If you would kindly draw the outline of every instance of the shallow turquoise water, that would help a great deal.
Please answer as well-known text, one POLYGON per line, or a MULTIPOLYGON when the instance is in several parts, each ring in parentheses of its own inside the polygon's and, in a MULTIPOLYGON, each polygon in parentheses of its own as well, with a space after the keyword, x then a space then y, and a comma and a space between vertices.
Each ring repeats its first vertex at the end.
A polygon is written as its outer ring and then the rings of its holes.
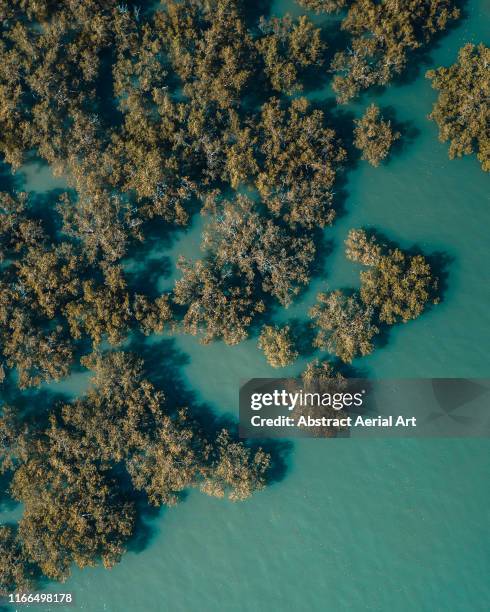
MULTIPOLYGON (((287 457, 285 478, 245 503, 231 504, 191 492, 183 503, 148 520, 149 540, 143 550, 129 552, 114 570, 77 570, 65 586, 52 588, 75 593, 76 609, 91 611, 248 611, 291 610, 366 611, 482 611, 490 609, 489 556, 489 445, 487 440, 296 440, 287 457)), ((450 257, 445 301, 417 321, 391 329, 387 346, 355 364, 372 377, 489 377, 490 317, 489 239, 490 209, 488 181, 474 157, 449 162, 446 145, 437 141, 437 127, 426 119, 436 95, 423 75, 425 66, 413 82, 390 87, 375 99, 379 105, 394 107, 398 121, 409 122, 419 133, 387 165, 377 169, 361 164, 347 176, 345 213, 325 235, 334 241, 334 250, 325 263, 325 278, 316 280, 295 306, 278 314, 278 320, 304 316, 319 289, 356 285, 359 270, 344 259, 341 245, 350 227, 373 226, 405 247, 417 244, 427 253, 442 252, 450 257)), ((173 343, 183 357, 182 380, 217 411, 236 413, 239 379, 273 374, 252 339, 234 348, 219 343, 203 347, 192 337, 178 337, 173 343)), ((428 66, 453 63, 459 47, 468 42, 488 42, 489 0, 476 0, 468 3, 468 17, 431 52, 428 66)), ((152 257, 198 254, 200 219, 196 219, 190 231, 181 233, 178 240, 157 250, 152 257)), ((28 167, 26 177, 31 189, 62 188, 36 165, 28 167)), ((81 373, 57 386, 63 392, 79 393, 86 381, 81 373)), ((351 109, 358 114, 371 99, 368 95, 351 109)), ((174 274, 159 281, 160 290, 172 285, 174 274)), ((277 10, 295 6, 290 2, 279 2, 277 10)), ((169 340, 154 337, 148 341, 157 345, 169 340)), ((302 361, 284 373, 297 373, 302 361)))

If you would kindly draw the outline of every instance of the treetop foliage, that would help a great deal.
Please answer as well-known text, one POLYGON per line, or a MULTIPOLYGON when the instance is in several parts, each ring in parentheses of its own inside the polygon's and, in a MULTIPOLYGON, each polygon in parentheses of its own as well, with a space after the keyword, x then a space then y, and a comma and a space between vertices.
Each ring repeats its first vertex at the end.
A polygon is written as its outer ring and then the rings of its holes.
POLYGON ((362 151, 362 159, 366 160, 375 167, 379 165, 381 161, 387 157, 394 142, 401 137, 400 132, 393 132, 391 125, 391 121, 383 119, 380 109, 375 104, 371 104, 366 110, 363 116, 359 119, 354 120, 354 145, 362 151))
POLYGON ((397 248, 393 249, 379 243, 375 236, 360 229, 351 229, 345 242, 347 258, 366 267, 360 274, 360 290, 351 294, 338 290, 317 295, 317 304, 309 311, 316 331, 315 345, 332 353, 345 362, 351 362, 355 357, 369 354, 373 351, 375 339, 382 325, 391 325, 401 322, 405 323, 419 317, 428 306, 439 302, 439 289, 437 276, 433 273, 430 264, 423 255, 406 253, 397 248))
POLYGON ((402 2, 398 0, 355 0, 349 3, 348 11, 342 22, 342 29, 351 35, 351 43, 348 49, 339 51, 333 59, 332 69, 337 73, 332 84, 339 102, 345 103, 369 87, 384 85, 403 72, 407 65, 409 54, 427 44, 439 33, 445 30, 452 21, 459 18, 460 14, 456 0, 410 0, 402 2))
POLYGON ((0 463, 3 471, 12 471, 11 495, 25 505, 17 536, 0 530, 0 545, 16 551, 16 559, 2 558, 2 586, 16 580, 22 586, 29 577, 17 569, 18 555, 25 555, 27 561, 51 579, 65 580, 69 575, 73 564, 83 567, 102 563, 109 568, 120 559, 134 530, 137 509, 127 481, 137 490, 141 490, 153 505, 176 504, 184 488, 197 487, 207 494, 237 500, 245 499, 265 485, 265 478, 270 462, 270 456, 261 449, 254 450, 234 439, 227 430, 219 430, 209 442, 198 424, 191 419, 184 408, 173 409, 144 375, 142 361, 125 352, 93 353, 82 362, 93 371, 92 384, 86 395, 69 404, 57 406, 49 413, 47 426, 35 422, 22 424, 20 416, 6 410, 0 420, 0 463))
MULTIPOLYGON (((238 502, 266 486, 272 460, 268 453, 237 440, 229 429, 205 427, 186 406, 177 405, 146 377, 142 360, 119 349, 124 341, 167 331, 195 334, 204 344, 219 339, 230 345, 240 343, 261 323, 259 344, 273 368, 291 364, 298 356, 290 328, 263 324, 276 306, 288 307, 310 282, 321 247, 320 232, 335 221, 337 187, 348 153, 332 124, 333 115, 307 99, 308 83, 331 70, 338 102, 345 102, 372 85, 383 85, 404 70, 409 53, 427 43, 459 16, 454 1, 299 0, 313 11, 339 12, 343 30, 352 38, 348 49, 338 51, 328 67, 324 32, 306 16, 253 16, 244 0, 167 0, 151 11, 114 0, 0 0, 0 155, 13 174, 35 157, 68 182, 64 192, 39 204, 31 195, 6 187, 0 194, 0 386, 11 392, 61 380, 76 368, 92 370, 91 386, 83 396, 32 411, 0 405, 0 471, 9 479, 11 496, 23 504, 23 515, 16 527, 0 526, 0 591, 29 588, 36 573, 65 581, 73 566, 114 565, 121 558, 136 527, 141 499, 155 506, 176 504, 187 487, 238 502), (179 275, 172 289, 151 295, 135 283, 128 261, 159 226, 169 230, 188 226, 197 210, 207 217, 200 258, 178 260, 179 275)), ((360 290, 351 294, 338 291, 320 294, 311 312, 316 331, 315 345, 347 361, 371 352, 381 325, 414 319, 436 298, 436 280, 426 258, 386 247, 359 229, 348 234, 347 256, 363 265, 360 290)), ((384 159, 396 135, 373 106, 356 126, 356 141, 372 164, 384 159)), ((431 76, 442 97, 432 116, 439 121, 446 115, 443 93, 457 79, 480 81, 484 49, 480 47, 459 58, 465 69, 431 76)), ((473 144, 480 121, 466 100, 463 112, 473 144)), ((469 152, 468 136, 447 128, 455 151, 469 152)), ((324 361, 306 369, 310 380, 331 374, 331 365, 324 361)), ((484 156, 485 140, 479 140, 479 155, 484 156)))
POLYGON ((274 368, 285 367, 293 363, 298 356, 298 352, 295 350, 294 343, 290 333, 290 329, 287 325, 282 327, 276 326, 264 325, 259 336, 258 346, 264 353, 269 364, 274 368))
POLYGON ((490 69, 490 48, 482 44, 478 45, 468 44, 460 49, 457 62, 448 68, 444 67, 428 71, 426 76, 431 80, 433 88, 439 91, 439 96, 429 117, 439 125, 439 137, 442 142, 450 141, 449 156, 452 159, 477 152, 477 157, 484 171, 490 171, 490 69))

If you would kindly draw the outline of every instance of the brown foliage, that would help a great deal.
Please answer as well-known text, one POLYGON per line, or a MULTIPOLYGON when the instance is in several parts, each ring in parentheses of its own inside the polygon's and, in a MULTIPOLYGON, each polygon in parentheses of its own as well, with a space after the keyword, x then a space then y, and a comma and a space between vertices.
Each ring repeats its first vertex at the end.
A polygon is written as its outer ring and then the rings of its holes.
POLYGON ((392 146, 395 141, 400 138, 400 132, 393 132, 391 125, 391 121, 385 121, 381 115, 379 107, 371 103, 360 120, 354 120, 355 127, 354 130, 354 145, 362 151, 362 159, 367 161, 372 165, 376 167, 387 157, 392 146))
POLYGON ((490 48, 482 44, 478 45, 467 44, 460 49, 457 62, 448 68, 443 67, 428 71, 426 76, 432 81, 432 87, 439 91, 439 96, 429 117, 437 122, 439 129, 439 137, 442 142, 450 141, 449 155, 451 159, 476 152, 483 171, 490 171, 490 79, 489 75, 490 55, 490 48))

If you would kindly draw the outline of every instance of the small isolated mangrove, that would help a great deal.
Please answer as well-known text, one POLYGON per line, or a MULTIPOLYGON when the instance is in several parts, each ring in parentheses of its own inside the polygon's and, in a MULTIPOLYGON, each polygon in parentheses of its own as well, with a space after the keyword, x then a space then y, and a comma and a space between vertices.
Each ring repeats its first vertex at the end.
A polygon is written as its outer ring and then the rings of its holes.
POLYGON ((261 331, 258 342, 258 346, 264 353, 269 364, 275 368, 285 367, 292 364, 298 356, 298 352, 294 349, 294 343, 290 333, 290 329, 287 325, 282 327, 276 326, 264 325, 261 331))
POLYGON ((368 161, 372 166, 377 167, 387 157, 394 142, 400 138, 401 134, 393 131, 390 120, 383 120, 380 109, 375 104, 371 104, 367 109, 361 119, 354 120, 354 144, 362 153, 362 159, 368 161))

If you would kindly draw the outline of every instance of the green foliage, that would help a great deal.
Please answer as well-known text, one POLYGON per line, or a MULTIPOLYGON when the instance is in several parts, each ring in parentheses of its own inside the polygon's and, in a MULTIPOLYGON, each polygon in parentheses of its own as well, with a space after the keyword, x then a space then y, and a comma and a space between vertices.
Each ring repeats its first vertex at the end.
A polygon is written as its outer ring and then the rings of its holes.
MULTIPOLYGON (((411 255, 398 249, 391 249, 378 243, 374 236, 369 236, 364 230, 352 229, 346 240, 346 255, 348 259, 360 263, 369 269, 360 272, 361 290, 350 295, 338 290, 318 295, 316 305, 309 311, 318 332, 314 341, 315 346, 329 351, 345 362, 351 362, 356 356, 369 354, 373 349, 373 340, 379 331, 378 325, 383 323, 389 325, 414 319, 421 315, 428 305, 438 303, 438 280, 424 256, 420 254, 411 255)), ((316 376, 316 368, 304 373, 310 378, 316 376)))
POLYGON ((40 241, 44 240, 44 234, 38 222, 28 218, 25 214, 28 197, 26 193, 18 193, 13 195, 6 192, 0 192, 0 263, 10 256, 13 257, 25 248, 35 246, 40 241))
POLYGON ((208 458, 210 450, 210 445, 200 438, 184 410, 180 410, 174 419, 164 414, 159 420, 155 436, 143 445, 138 445, 137 449, 128 460, 127 467, 133 483, 136 489, 145 491, 150 502, 157 506, 164 504, 173 505, 178 502, 178 495, 185 489, 193 485, 198 478, 201 471, 205 471, 204 463, 208 458))
POLYGON ((71 564, 76 563, 79 567, 94 566, 100 558, 105 567, 111 567, 118 561, 125 548, 124 544, 132 532, 134 521, 134 509, 132 503, 124 500, 108 473, 87 456, 79 457, 77 449, 79 445, 78 440, 72 439, 66 431, 61 431, 54 425, 36 442, 27 461, 16 470, 11 487, 12 495, 24 504, 24 512, 19 524, 19 533, 29 559, 37 563, 45 575, 53 579, 64 580, 69 576, 71 564))
POLYGON ((57 381, 68 374, 72 360, 72 348, 69 341, 65 340, 62 328, 57 325, 52 331, 48 330, 42 331, 37 329, 31 315, 17 308, 2 328, 2 350, 8 366, 18 370, 18 384, 21 389, 33 386, 39 386, 41 382, 53 380, 57 381))
MULTIPOLYGON (((73 341, 81 340, 87 334, 96 346, 105 339, 114 344, 119 343, 126 335, 130 326, 138 324, 145 333, 160 331, 171 324, 173 316, 168 294, 161 296, 153 302, 143 295, 133 295, 129 292, 121 267, 103 262, 95 268, 79 244, 65 241, 52 244, 39 221, 30 218, 29 203, 25 194, 11 195, 3 192, 0 196, 0 230, 1 242, 0 259, 4 261, 0 271, 0 350, 8 367, 17 369, 19 387, 39 386, 43 381, 58 380, 69 373, 75 348, 73 341)), ((2 378, 7 375, 2 362, 2 378)))
POLYGON ((478 45, 468 44, 460 49, 457 62, 448 68, 443 67, 428 71, 426 76, 432 81, 432 87, 439 91, 439 96, 429 117, 439 125, 439 139, 443 142, 450 141, 449 156, 452 159, 477 152, 477 156, 484 171, 490 171, 490 80, 489 76, 490 48, 482 44, 478 45))
MULTIPOLYGON (((347 387, 347 380, 334 366, 331 362, 316 360, 309 362, 301 375, 303 385, 305 392, 322 394, 327 393, 337 393, 342 389, 347 387)), ((304 405, 300 407, 301 412, 301 416, 317 419, 323 417, 337 419, 339 415, 338 411, 331 406, 304 405)), ((335 427, 307 426, 308 432, 316 437, 332 437, 336 435, 340 429, 335 427)))
POLYGON ((27 426, 23 426, 19 420, 16 411, 12 408, 3 404, 0 419, 0 476, 14 469, 18 463, 19 458, 26 456, 26 445, 29 441, 29 437, 27 434, 27 426))
MULTIPOLYGON (((20 388, 39 385, 43 380, 58 380, 69 372, 73 350, 70 342, 65 336, 61 323, 54 319, 56 310, 62 302, 64 293, 72 293, 76 284, 75 271, 76 264, 69 246, 62 244, 51 250, 40 223, 27 216, 27 194, 14 194, 0 193, 0 261, 4 261, 0 269, 0 350, 8 367, 18 369, 18 384, 20 388)), ((2 371, 5 378, 5 371, 2 362, 2 371)))
POLYGON ((206 253, 206 259, 191 262, 181 259, 178 265, 184 275, 175 284, 173 298, 177 304, 187 308, 183 318, 183 328, 188 334, 201 335, 204 344, 221 337, 228 344, 236 344, 247 337, 249 328, 256 314, 264 311, 265 305, 260 293, 274 296, 283 306, 288 306, 301 287, 309 282, 309 273, 315 254, 315 247, 312 240, 284 230, 279 224, 261 214, 252 200, 239 195, 234 202, 223 201, 210 205, 213 215, 203 234, 202 246, 206 253))
POLYGON ((392 146, 395 141, 400 138, 400 132, 393 132, 390 121, 384 121, 378 106, 371 104, 367 109, 361 119, 353 121, 355 125, 354 132, 354 145, 362 151, 362 159, 368 161, 371 165, 376 167, 387 157, 392 146))
POLYGON ((231 105, 236 105, 249 85, 256 71, 257 54, 252 37, 242 18, 242 2, 234 0, 215 0, 203 2, 196 2, 189 0, 178 2, 167 0, 165 12, 158 13, 156 19, 157 26, 163 31, 165 45, 170 55, 172 63, 184 84, 184 93, 191 98, 214 101, 220 107, 225 108, 231 105))
POLYGON ((122 352, 104 354, 94 354, 82 359, 82 363, 93 371, 92 386, 84 397, 62 407, 61 412, 64 424, 68 428, 80 432, 85 451, 89 455, 105 462, 125 460, 136 449, 145 445, 147 437, 156 427, 163 406, 164 398, 162 393, 155 390, 149 381, 143 377, 142 361, 122 352))
POLYGON ((83 293, 77 301, 72 301, 66 306, 65 311, 72 335, 77 339, 81 338, 83 330, 91 337, 95 346, 99 345, 105 335, 112 344, 119 344, 127 333, 130 316, 130 298, 120 266, 105 266, 103 270, 104 282, 98 286, 92 279, 83 282, 83 293))
MULTIPOLYGON (((145 333, 160 331, 170 323, 172 301, 185 308, 182 330, 215 329, 205 334, 207 339, 225 337, 232 343, 242 340, 255 315, 265 309, 261 297, 252 297, 258 289, 287 305, 308 280, 315 249, 312 238, 298 235, 302 227, 311 230, 333 223, 333 182, 346 154, 322 112, 310 108, 306 99, 287 101, 269 95, 299 91, 307 71, 322 68, 324 49, 319 30, 305 16, 262 19, 250 26, 241 0, 169 0, 152 14, 143 16, 137 8, 93 0, 75 6, 68 0, 52 5, 18 0, 2 9, 7 16, 0 38, 0 131, 0 151, 16 169, 31 151, 49 163, 54 173, 66 177, 70 189, 61 195, 57 211, 61 218, 63 243, 37 238, 40 230, 29 217, 10 232, 11 240, 27 251, 18 265, 22 285, 41 318, 31 318, 43 335, 47 330, 43 316, 79 342, 88 335, 96 346, 105 339, 118 344, 137 323, 145 333), (224 261, 224 248, 217 247, 197 270, 215 295, 190 300, 185 286, 197 284, 188 277, 177 282, 174 299, 152 303, 144 296, 132 296, 119 266, 133 243, 144 240, 148 221, 157 217, 176 225, 186 225, 192 211, 212 199, 218 202, 243 187, 258 191, 262 201, 247 219, 264 236, 242 261, 224 261), (210 322, 214 302, 221 304, 222 324, 210 322), (109 114, 111 85, 116 98, 109 114), (117 116, 121 119, 110 123, 107 115, 117 116)), ((11 203, 5 194, 5 207, 18 206, 14 214, 25 217, 21 196, 11 203)), ((216 214, 210 228, 219 224, 216 214)))
POLYGON ((368 236, 364 230, 358 229, 351 229, 345 241, 345 250, 347 259, 360 263, 366 266, 376 266, 379 262, 382 250, 380 245, 377 242, 374 236, 368 236))
POLYGON ((258 346, 264 353, 269 364, 275 368, 285 367, 291 364, 296 360, 298 353, 295 349, 293 341, 290 334, 290 329, 287 325, 283 327, 264 325, 259 336, 258 346))
POLYGON ((145 295, 136 294, 134 300, 133 307, 135 319, 139 322, 140 327, 144 334, 148 336, 154 333, 161 333, 168 328, 172 329, 174 321, 174 314, 170 300, 170 295, 166 294, 160 295, 153 303, 145 295))
POLYGON ((87 108, 101 64, 100 53, 110 43, 111 11, 116 4, 114 0, 107 2, 91 0, 81 3, 75 3, 65 0, 58 2, 14 0, 10 2, 3 1, 0 13, 11 16, 3 18, 3 27, 0 42, 0 106, 2 110, 0 118, 0 148, 4 152, 7 162, 17 167, 21 164, 26 152, 33 148, 39 148, 42 155, 51 162, 61 162, 66 144, 63 140, 63 124, 70 124, 74 114, 87 108), (40 22, 41 27, 33 27, 40 22))
POLYGON ((80 274, 83 270, 83 263, 71 244, 63 242, 50 248, 39 244, 29 247, 22 258, 14 263, 17 269, 17 277, 23 288, 33 296, 39 308, 49 319, 53 319, 60 307, 70 299, 77 296, 80 291, 80 274))

